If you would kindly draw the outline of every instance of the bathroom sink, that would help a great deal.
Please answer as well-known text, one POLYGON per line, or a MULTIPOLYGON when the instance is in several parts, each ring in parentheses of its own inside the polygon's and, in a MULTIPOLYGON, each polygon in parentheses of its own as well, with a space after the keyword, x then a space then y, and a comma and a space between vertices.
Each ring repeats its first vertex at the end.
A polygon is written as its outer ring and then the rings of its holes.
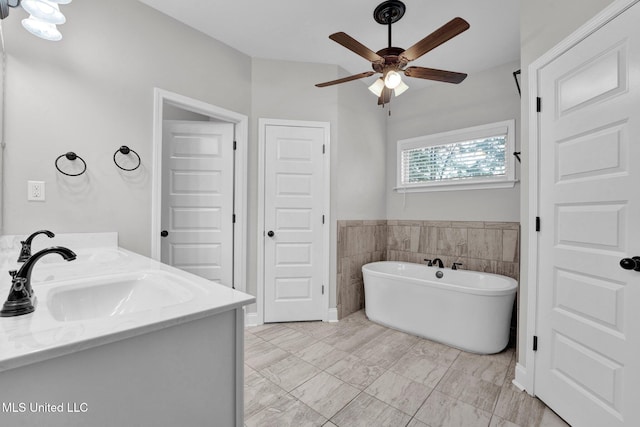
POLYGON ((65 284, 50 290, 46 298, 46 303, 51 314, 57 321, 73 321, 112 317, 168 307, 190 301, 194 296, 189 283, 180 277, 163 271, 156 271, 148 272, 142 271, 138 272, 89 279, 79 280, 65 284))

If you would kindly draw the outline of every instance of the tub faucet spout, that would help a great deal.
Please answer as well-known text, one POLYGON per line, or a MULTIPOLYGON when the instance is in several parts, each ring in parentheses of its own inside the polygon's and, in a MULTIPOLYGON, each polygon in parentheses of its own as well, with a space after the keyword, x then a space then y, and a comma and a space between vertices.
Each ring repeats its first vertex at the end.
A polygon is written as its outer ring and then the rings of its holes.
POLYGON ((439 268, 444 268, 444 265, 441 259, 440 258, 436 258, 432 260, 432 265, 437 266, 439 268))
POLYGON ((0 317, 12 317, 30 313, 35 310, 34 302, 35 296, 30 282, 32 269, 37 261, 44 256, 50 253, 59 253, 65 260, 70 261, 76 259, 76 254, 68 248, 56 246, 41 250, 27 259, 27 260, 18 271, 13 270, 9 272, 12 277, 12 282, 9 295, 0 312, 0 317))

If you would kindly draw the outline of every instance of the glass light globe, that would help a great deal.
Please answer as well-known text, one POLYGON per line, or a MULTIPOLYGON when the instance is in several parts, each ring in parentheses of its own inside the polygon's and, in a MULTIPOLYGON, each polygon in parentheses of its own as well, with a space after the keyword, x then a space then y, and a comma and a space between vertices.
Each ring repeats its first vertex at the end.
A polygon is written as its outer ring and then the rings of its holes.
POLYGON ((369 85, 369 90, 377 96, 381 96, 384 85, 382 78, 378 78, 370 87, 369 85))
POLYGON ((384 82, 386 87, 390 89, 394 89, 400 84, 402 80, 400 74, 395 71, 389 71, 385 77, 385 78, 384 82))
POLYGON ((405 92, 409 87, 408 85, 401 81, 399 85, 394 89, 394 92, 395 96, 398 96, 405 92))
POLYGON ((34 17, 47 23, 59 25, 66 22, 65 16, 60 12, 58 4, 45 0, 23 0, 21 4, 24 10, 34 17))
POLYGON ((34 35, 43 39, 51 41, 58 41, 62 39, 62 35, 57 29, 56 25, 45 22, 37 19, 30 15, 30 18, 22 20, 22 24, 25 29, 34 35))

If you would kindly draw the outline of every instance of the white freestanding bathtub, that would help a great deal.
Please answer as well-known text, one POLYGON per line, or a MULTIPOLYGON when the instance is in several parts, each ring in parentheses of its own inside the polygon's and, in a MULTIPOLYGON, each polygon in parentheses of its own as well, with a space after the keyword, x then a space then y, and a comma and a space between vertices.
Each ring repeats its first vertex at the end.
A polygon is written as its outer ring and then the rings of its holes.
POLYGON ((518 283, 509 277, 488 273, 432 267, 421 264, 402 262, 383 261, 366 264, 362 267, 365 290, 365 309, 367 317, 374 322, 452 346, 472 353, 489 354, 502 351, 508 343, 513 304, 518 283), (436 276, 437 272, 443 273, 441 279, 436 276))

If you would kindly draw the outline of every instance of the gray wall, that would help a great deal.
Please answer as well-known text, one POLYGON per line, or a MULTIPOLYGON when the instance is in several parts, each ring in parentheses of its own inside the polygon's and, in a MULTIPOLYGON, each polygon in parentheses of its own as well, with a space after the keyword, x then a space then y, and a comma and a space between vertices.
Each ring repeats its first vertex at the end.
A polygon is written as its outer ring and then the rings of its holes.
POLYGON ((520 296, 518 362, 524 366, 525 362, 527 317, 527 301, 528 247, 529 241, 528 236, 530 225, 526 220, 528 216, 529 205, 528 154, 529 111, 533 106, 533 100, 529 100, 528 68, 531 63, 548 51, 610 4, 613 0, 567 0, 563 1, 547 0, 521 1, 521 43, 522 95, 521 146, 523 154, 522 159, 522 177, 520 210, 522 219, 521 230, 522 242, 520 296))
MULTIPOLYGON (((369 99, 366 86, 359 82, 323 88, 314 87, 316 83, 332 80, 343 76, 345 71, 334 65, 289 62, 255 58, 252 61, 252 108, 250 124, 251 139, 254 143, 249 152, 250 213, 249 222, 249 237, 258 235, 257 224, 258 148, 258 118, 329 122, 331 126, 331 262, 330 307, 336 307, 336 220, 343 218, 383 218, 385 214, 383 187, 384 183, 384 142, 385 128, 384 117, 380 117, 375 109, 375 98, 369 99)), ((250 237, 248 284, 250 293, 255 292, 257 275, 255 261, 257 257, 257 240, 250 237)), ((254 311, 255 307, 250 307, 248 311, 254 311)))
MULTIPOLYGON (((419 91, 409 91, 391 101, 392 115, 388 122, 387 153, 387 219, 478 221, 505 221, 518 222, 520 217, 519 206, 519 183, 512 189, 412 193, 397 193, 393 189, 396 185, 396 147, 399 140, 511 119, 516 119, 516 133, 519 128, 520 100, 512 74, 520 65, 516 61, 484 72, 471 74, 460 85, 446 84, 435 84, 419 91)), ((516 162, 516 172, 519 173, 519 166, 516 162)), ((519 147, 518 137, 515 146, 519 147)))
POLYGON ((153 92, 155 86, 245 114, 250 115, 251 63, 250 58, 136 1, 120 0, 82 0, 63 7, 68 22, 60 27, 64 37, 59 43, 44 41, 29 34, 21 27, 20 20, 26 14, 20 9, 12 9, 11 16, 2 22, 7 52, 5 195, 5 234, 22 234, 45 228, 58 232, 118 231, 121 246, 146 255, 150 254, 151 149, 152 145, 153 92), (54 169, 54 159, 67 151, 74 151, 88 162, 88 173, 76 178, 66 178, 54 169), (113 154, 120 145, 127 145, 139 152, 143 166, 134 173, 120 173, 112 161, 113 154), (46 202, 26 202, 26 180, 46 181, 46 202), (215 80, 220 63, 224 63, 225 82, 215 80))
MULTIPOLYGON (((385 218, 384 155, 385 127, 384 116, 375 109, 375 97, 367 97, 366 86, 360 82, 320 90, 313 84, 345 75, 338 66, 253 59, 138 2, 85 0, 64 7, 68 22, 60 28, 65 38, 59 43, 46 42, 25 32, 20 25, 21 10, 17 8, 3 24, 8 56, 5 189, 4 209, 6 213, 4 234, 25 234, 44 227, 56 232, 117 231, 123 247, 145 255, 150 255, 150 225, 153 88, 159 87, 249 116, 249 182, 248 291, 255 293, 256 274, 257 174, 257 118, 323 121, 331 123, 332 159, 332 266, 331 305, 335 306, 335 225, 338 218, 385 218), (57 173, 53 164, 56 157, 73 150, 87 161, 89 171, 80 177, 69 178, 57 173), (111 161, 113 152, 122 145, 128 145, 140 154, 143 166, 133 174, 121 173, 111 161), (26 202, 26 184, 28 180, 45 180, 47 201, 43 202, 26 202), (215 78, 224 63, 224 81, 215 78)), ((193 119, 201 117, 172 109, 166 113, 172 118, 193 119)))

